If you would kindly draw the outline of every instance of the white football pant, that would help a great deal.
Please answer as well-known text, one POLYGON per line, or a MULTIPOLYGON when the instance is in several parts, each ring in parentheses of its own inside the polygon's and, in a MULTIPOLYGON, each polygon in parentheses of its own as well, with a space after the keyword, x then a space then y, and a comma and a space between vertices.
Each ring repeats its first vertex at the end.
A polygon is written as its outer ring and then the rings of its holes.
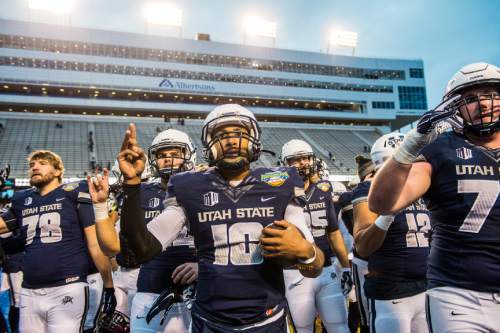
MULTIPOLYGON (((429 331, 426 320, 425 311, 425 292, 413 296, 389 300, 379 300, 369 299, 370 319, 370 333, 428 333, 429 331)), ((440 330, 435 332, 443 333, 440 330)))
POLYGON ((94 323, 100 303, 103 289, 103 282, 100 273, 95 273, 87 276, 87 281, 89 288, 89 305, 84 327, 85 330, 90 329, 94 327, 94 323))
POLYGON ((19 308, 20 306, 20 294, 22 287, 23 275, 22 271, 18 271, 20 272, 12 273, 8 273, 8 279, 10 286, 13 302, 12 306, 19 308))
POLYGON ((116 310, 121 312, 129 317, 130 317, 130 311, 133 297, 134 297, 137 290, 137 281, 139 272, 139 268, 133 269, 129 269, 120 267, 117 271, 113 272, 113 282, 115 291, 115 295, 117 302, 116 310))
POLYGON ((88 287, 86 283, 78 282, 56 287, 35 289, 22 288, 20 300, 20 317, 19 332, 25 332, 48 333, 77 333, 81 332, 84 323, 88 305, 88 287))
POLYGON ((131 332, 138 333, 188 333, 191 319, 191 313, 186 307, 184 303, 175 303, 168 313, 163 324, 160 323, 164 313, 163 311, 158 314, 152 319, 148 325, 146 321, 146 316, 152 305, 159 295, 155 293, 149 293, 137 292, 132 302, 131 319, 131 332))
POLYGON ((293 322, 295 326, 297 333, 312 333, 314 330, 314 320, 318 313, 328 333, 349 333, 347 321, 347 310, 346 299, 343 295, 340 282, 340 278, 335 272, 334 265, 324 267, 322 274, 316 278, 307 278, 302 276, 298 270, 284 270, 284 277, 286 288, 286 296, 293 322))
POLYGON ((369 322, 368 316, 369 312, 369 304, 368 300, 365 295, 364 291, 364 287, 365 275, 368 274, 368 262, 364 260, 357 257, 353 257, 352 262, 352 276, 354 284, 354 288, 356 293, 356 298, 360 315, 360 320, 362 325, 367 326, 369 322))
POLYGON ((475 291, 453 287, 439 287, 427 290, 426 308, 428 324, 431 332, 439 333, 472 332, 500 332, 500 293, 482 292, 475 291))

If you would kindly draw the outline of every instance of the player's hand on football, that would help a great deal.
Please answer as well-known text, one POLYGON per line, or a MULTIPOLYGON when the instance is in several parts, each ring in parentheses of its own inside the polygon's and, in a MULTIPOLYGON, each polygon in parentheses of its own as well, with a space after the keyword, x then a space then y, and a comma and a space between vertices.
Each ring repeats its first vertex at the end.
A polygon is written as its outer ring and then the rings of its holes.
POLYGON ((172 279, 175 284, 190 284, 194 282, 198 277, 198 264, 194 262, 190 262, 179 265, 172 274, 172 279))
POLYGON ((101 300, 101 312, 109 315, 114 313, 117 303, 116 296, 115 298, 114 288, 103 288, 103 290, 101 300))
POLYGON ((103 203, 107 201, 109 194, 109 171, 105 167, 102 174, 98 174, 92 177, 89 174, 87 177, 87 183, 89 188, 89 192, 93 203, 103 203))
POLYGON ((139 184, 141 180, 141 175, 145 168, 146 164, 146 156, 144 152, 138 144, 136 127, 134 124, 130 124, 127 130, 119 153, 117 158, 120 169, 124 177, 124 182, 127 184, 139 184))
POLYGON ((274 221, 272 225, 263 229, 260 239, 260 243, 264 258, 269 259, 279 259, 283 257, 287 258, 292 257, 296 259, 306 260, 314 256, 314 249, 311 243, 305 239, 299 229, 294 225, 284 220, 274 221))

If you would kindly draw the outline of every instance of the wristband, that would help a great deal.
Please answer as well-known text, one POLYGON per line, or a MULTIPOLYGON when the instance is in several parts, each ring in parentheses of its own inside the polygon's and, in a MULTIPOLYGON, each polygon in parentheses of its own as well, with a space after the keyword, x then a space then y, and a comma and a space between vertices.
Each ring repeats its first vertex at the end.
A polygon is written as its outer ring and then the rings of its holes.
POLYGON ((303 260, 299 258, 298 261, 301 264, 307 265, 313 263, 316 259, 316 255, 317 255, 315 247, 313 245, 313 249, 314 253, 313 257, 309 258, 310 259, 303 260))
POLYGON ((109 216, 108 213, 108 207, 106 202, 102 203, 93 203, 93 207, 95 218, 96 221, 103 220, 107 220, 109 216))
POLYGON ((387 231, 393 222, 394 220, 394 216, 392 215, 381 215, 376 219, 374 224, 380 229, 384 231, 387 231))

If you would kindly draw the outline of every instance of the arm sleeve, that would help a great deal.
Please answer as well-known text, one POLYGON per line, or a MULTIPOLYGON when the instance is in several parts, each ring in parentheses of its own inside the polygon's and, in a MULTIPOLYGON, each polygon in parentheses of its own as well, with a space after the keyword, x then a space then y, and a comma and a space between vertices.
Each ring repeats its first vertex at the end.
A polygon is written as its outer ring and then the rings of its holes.
POLYGON ((147 226, 150 233, 161 243, 162 249, 164 249, 172 244, 182 230, 187 221, 186 216, 183 208, 179 206, 168 206, 162 213, 151 221, 147 226))
POLYGON ((145 262, 161 252, 162 248, 161 244, 147 229, 144 217, 144 211, 141 205, 141 194, 140 185, 127 185, 123 184, 124 195, 122 211, 120 222, 120 240, 121 254, 125 262, 129 262, 133 263, 138 262, 140 263, 145 262))
POLYGON ((290 223, 295 225, 302 233, 305 239, 314 244, 314 239, 311 232, 307 226, 304 215, 304 208, 293 201, 291 201, 286 208, 284 216, 284 219, 290 223))

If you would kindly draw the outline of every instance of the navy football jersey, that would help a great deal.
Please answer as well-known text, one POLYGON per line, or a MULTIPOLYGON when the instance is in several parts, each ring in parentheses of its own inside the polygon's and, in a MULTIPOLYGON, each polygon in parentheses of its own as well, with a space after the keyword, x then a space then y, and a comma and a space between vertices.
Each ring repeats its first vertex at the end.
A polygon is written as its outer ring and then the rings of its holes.
POLYGON ((304 210, 307 224, 313 236, 315 243, 325 254, 325 266, 331 265, 331 258, 334 254, 330 246, 328 233, 338 230, 339 228, 333 201, 332 198, 332 188, 330 182, 325 180, 321 180, 315 184, 311 184, 305 192, 306 204, 304 210))
MULTIPOLYGON (((425 279, 429 250, 428 231, 430 227, 430 218, 429 213, 422 199, 404 209, 394 216, 394 220, 387 232, 386 237, 380 248, 371 254, 368 259, 368 269, 379 274, 404 279, 425 279)), ((359 203, 367 200, 369 189, 372 182, 366 181, 359 184, 353 191, 353 195, 352 202, 354 206, 359 203)))
POLYGON ((83 229, 95 223, 92 205, 86 182, 62 185, 42 197, 35 188, 28 189, 15 193, 12 200, 12 207, 2 216, 5 221, 9 221, 9 226, 14 220, 26 235, 26 243, 23 267, 23 288, 42 288, 61 285, 69 283, 85 281, 89 269, 88 262, 88 253, 83 229))
MULTIPOLYGON (((187 262, 196 262, 193 237, 189 235, 185 226, 177 238, 173 243, 158 255, 149 261, 141 265, 138 278, 137 287, 138 292, 160 293, 172 284, 171 276, 176 267, 187 262)), ((149 223, 152 219, 160 214, 164 207, 164 203, 166 192, 163 188, 160 182, 141 183, 141 205, 145 215, 145 222, 149 223)))
MULTIPOLYGON (((259 238, 264 227, 284 218, 286 208, 290 202, 304 195, 303 183, 295 168, 257 168, 238 185, 233 187, 213 168, 203 172, 188 172, 175 175, 169 181, 166 206, 179 206, 184 209, 189 229, 195 240, 199 266, 196 300, 192 310, 212 320, 233 325, 242 325, 264 320, 286 305, 282 267, 273 262, 263 259, 259 244, 259 238)), ((311 237, 304 223, 302 231, 311 237)))
POLYGON ((341 216, 341 218, 348 230, 351 235, 353 235, 353 209, 352 200, 353 192, 351 191, 346 191, 341 194, 337 203, 341 216))
POLYGON ((435 141, 423 149, 422 154, 423 158, 432 165, 432 183, 424 197, 428 202, 428 207, 431 213, 432 241, 428 273, 429 287, 444 286, 452 286, 485 292, 500 292, 500 181, 499 165, 500 159, 500 149, 490 150, 472 144, 463 137, 450 132, 442 135, 435 141))

